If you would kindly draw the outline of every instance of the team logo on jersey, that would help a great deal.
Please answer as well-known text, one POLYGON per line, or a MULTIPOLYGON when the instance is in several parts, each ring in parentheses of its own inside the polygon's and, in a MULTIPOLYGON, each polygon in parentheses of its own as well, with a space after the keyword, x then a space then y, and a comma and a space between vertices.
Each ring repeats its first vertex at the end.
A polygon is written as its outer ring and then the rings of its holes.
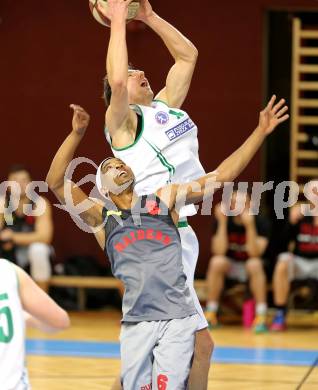
POLYGON ((169 120, 169 116, 166 112, 162 111, 160 111, 156 113, 155 118, 158 123, 162 125, 163 125, 167 124, 169 120))
POLYGON ((161 209, 160 209, 158 204, 157 202, 153 200, 150 200, 146 202, 146 207, 148 211, 149 214, 154 215, 159 215, 161 213, 161 209))
POLYGON ((195 125, 193 121, 189 118, 187 119, 178 125, 173 128, 166 131, 165 133, 169 139, 171 141, 181 136, 185 133, 189 131, 195 127, 195 125))

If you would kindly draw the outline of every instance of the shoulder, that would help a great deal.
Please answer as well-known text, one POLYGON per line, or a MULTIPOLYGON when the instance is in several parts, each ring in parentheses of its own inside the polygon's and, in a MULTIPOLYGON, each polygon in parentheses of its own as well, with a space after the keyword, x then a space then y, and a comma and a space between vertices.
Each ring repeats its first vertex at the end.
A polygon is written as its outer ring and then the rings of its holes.
POLYGON ((296 225, 303 217, 301 210, 301 205, 299 204, 297 204, 291 208, 289 214, 289 223, 293 225, 296 225))

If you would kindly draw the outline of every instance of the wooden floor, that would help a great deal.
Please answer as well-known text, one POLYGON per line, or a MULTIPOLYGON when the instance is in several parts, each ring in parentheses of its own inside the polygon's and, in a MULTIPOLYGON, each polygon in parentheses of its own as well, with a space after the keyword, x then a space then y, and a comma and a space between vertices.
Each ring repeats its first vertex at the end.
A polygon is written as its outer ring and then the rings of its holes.
MULTIPOLYGON (((30 355, 27 359, 32 386, 33 390, 72 390, 81 388, 90 390, 109 389, 120 368, 120 361, 116 359, 92 358, 53 356, 36 356, 30 355)), ((318 367, 314 368, 302 386, 298 387, 310 370, 310 366, 236 364, 230 363, 224 364, 212 363, 209 378, 209 389, 236 390, 260 390, 264 389, 287 390, 293 389, 312 390, 318 390, 318 367)), ((276 348, 312 350, 318 350, 318 318, 313 316, 306 319, 296 317, 292 322, 298 326, 292 326, 288 332, 281 334, 275 334, 255 335, 248 330, 244 330, 239 326, 226 326, 213 332, 213 337, 217 346, 231 347, 276 348)), ((72 314, 72 328, 58 335, 45 336, 37 331, 28 331, 27 335, 29 339, 45 339, 88 341, 97 341, 101 342, 118 341, 120 314, 116 312, 89 312, 72 314)))

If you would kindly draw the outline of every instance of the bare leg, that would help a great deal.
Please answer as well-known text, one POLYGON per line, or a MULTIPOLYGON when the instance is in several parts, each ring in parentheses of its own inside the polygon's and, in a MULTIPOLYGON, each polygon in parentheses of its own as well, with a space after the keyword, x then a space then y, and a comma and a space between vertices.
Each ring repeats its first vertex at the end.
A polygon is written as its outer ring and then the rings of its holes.
POLYGON ((120 376, 118 376, 113 384, 111 388, 111 390, 122 390, 122 388, 120 380, 120 376))
MULTIPOLYGON (((290 286, 289 276, 288 274, 290 263, 292 260, 291 255, 288 259, 280 256, 275 267, 273 278, 274 301, 275 305, 286 305, 287 303, 290 286)), ((286 253, 284 256, 288 256, 286 253)))
POLYGON ((207 297, 207 301, 213 301, 218 302, 221 293, 224 285, 224 278, 229 269, 230 265, 229 261, 223 256, 213 256, 210 261, 208 270, 207 275, 207 286, 208 292, 207 297))
POLYGON ((207 390, 208 386, 208 375, 211 362, 210 362, 213 350, 214 344, 209 332, 207 328, 197 331, 196 335, 194 357, 189 379, 189 390, 207 390))
POLYGON ((247 261, 246 265, 246 269, 249 276, 250 284, 250 288, 256 303, 266 303, 266 277, 261 259, 257 258, 252 258, 247 261))

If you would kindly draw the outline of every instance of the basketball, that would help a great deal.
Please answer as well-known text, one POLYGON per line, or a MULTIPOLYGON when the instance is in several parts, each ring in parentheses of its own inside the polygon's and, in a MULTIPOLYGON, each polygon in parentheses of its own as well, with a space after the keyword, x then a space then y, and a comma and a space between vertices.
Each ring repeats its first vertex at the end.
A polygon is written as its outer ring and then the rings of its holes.
MULTIPOLYGON (((97 22, 105 26, 109 27, 111 23, 110 19, 106 17, 98 10, 97 5, 97 0, 89 0, 89 7, 93 16, 97 22)), ((139 4, 140 0, 134 0, 128 5, 128 10, 127 23, 134 19, 137 13, 139 8, 139 4)), ((101 0, 107 5, 108 1, 106 0, 101 0)))

